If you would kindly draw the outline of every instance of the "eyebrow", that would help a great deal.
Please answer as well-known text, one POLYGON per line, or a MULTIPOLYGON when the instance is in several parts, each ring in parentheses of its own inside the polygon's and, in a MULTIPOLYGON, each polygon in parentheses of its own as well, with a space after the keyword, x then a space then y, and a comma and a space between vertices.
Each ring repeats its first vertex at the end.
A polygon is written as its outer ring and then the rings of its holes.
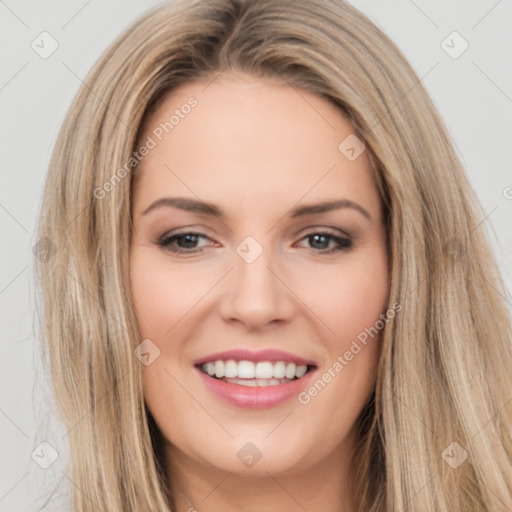
MULTIPOLYGON (((157 200, 150 205, 141 215, 146 215, 151 211, 161 207, 172 207, 186 211, 207 215, 221 219, 226 217, 225 213, 217 206, 214 204, 190 198, 178 197, 165 197, 157 200)), ((334 200, 326 201, 314 204, 310 204, 296 207, 290 210, 288 214, 291 218, 327 212, 334 210, 349 208, 358 212, 371 221, 371 217, 367 210, 357 203, 347 199, 334 200)))

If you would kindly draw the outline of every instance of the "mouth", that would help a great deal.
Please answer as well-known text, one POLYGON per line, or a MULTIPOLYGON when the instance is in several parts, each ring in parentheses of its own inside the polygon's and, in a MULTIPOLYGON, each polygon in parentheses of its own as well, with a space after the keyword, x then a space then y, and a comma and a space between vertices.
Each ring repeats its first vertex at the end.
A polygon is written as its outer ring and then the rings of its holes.
POLYGON ((275 361, 260 361, 256 362, 248 360, 224 359, 218 359, 195 365, 197 369, 210 378, 232 384, 249 387, 263 387, 283 385, 300 379, 317 368, 311 364, 296 364, 295 362, 283 360, 275 361))
POLYGON ((292 353, 273 349, 254 351, 243 349, 237 349, 222 352, 218 352, 194 361, 193 364, 202 383, 209 392, 211 396, 231 406, 246 409, 269 409, 287 403, 299 394, 310 382, 318 367, 315 361, 302 358, 292 353))

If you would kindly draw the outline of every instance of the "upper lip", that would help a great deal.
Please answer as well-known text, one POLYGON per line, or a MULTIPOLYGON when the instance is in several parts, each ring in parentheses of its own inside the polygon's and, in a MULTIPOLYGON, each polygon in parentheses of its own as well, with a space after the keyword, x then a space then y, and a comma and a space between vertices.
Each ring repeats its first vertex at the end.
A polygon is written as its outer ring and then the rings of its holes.
POLYGON ((298 365, 316 366, 315 362, 285 351, 270 349, 256 351, 252 351, 245 349, 235 349, 227 351, 218 352, 195 360, 193 364, 197 366, 206 363, 218 360, 235 360, 239 361, 244 360, 255 362, 267 361, 272 362, 284 361, 285 362, 292 362, 298 365))

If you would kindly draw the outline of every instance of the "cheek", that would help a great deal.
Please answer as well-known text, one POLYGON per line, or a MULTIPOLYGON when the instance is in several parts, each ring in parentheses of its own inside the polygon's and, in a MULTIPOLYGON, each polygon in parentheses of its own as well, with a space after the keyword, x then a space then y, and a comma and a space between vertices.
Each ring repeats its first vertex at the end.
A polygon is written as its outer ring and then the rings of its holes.
POLYGON ((368 273, 360 275, 353 273, 342 280, 338 289, 331 297, 330 307, 332 311, 333 324, 332 328, 335 332, 336 339, 346 342, 355 338, 366 329, 374 325, 386 308, 388 296, 387 278, 379 273, 368 273))
POLYGON ((388 306, 389 280, 386 255, 382 247, 378 250, 370 251, 362 257, 350 259, 334 273, 330 270, 330 276, 317 275, 318 282, 329 282, 329 288, 323 293, 310 294, 312 308, 328 329, 323 329, 324 336, 318 339, 326 349, 326 356, 311 389, 306 392, 301 403, 312 405, 318 412, 331 409, 331 414, 339 420, 336 429, 343 425, 347 428, 359 413, 374 385, 382 331, 386 324, 382 318, 388 306), (339 404, 341 399, 343 406, 332 410, 333 404, 339 404))
POLYGON ((201 276, 196 273, 190 272, 183 266, 170 265, 164 255, 155 258, 154 250, 143 248, 137 248, 132 251, 131 260, 131 280, 133 297, 140 333, 143 338, 150 338, 158 344, 198 299, 198 295, 205 285, 201 286, 201 276))
POLYGON ((381 316, 386 314, 389 290, 389 280, 386 254, 382 249, 368 254, 367 258, 358 258, 350 261, 334 275, 330 276, 328 293, 316 294, 315 310, 329 328, 322 341, 327 349, 328 359, 324 361, 310 387, 299 397, 299 401, 310 414, 309 417, 328 417, 332 420, 326 428, 334 440, 349 430, 356 420, 374 386, 379 354, 379 346, 383 329, 386 325, 381 316))
POLYGON ((315 280, 302 279, 302 295, 323 325, 322 331, 325 335, 322 341, 328 344, 330 352, 343 350, 355 338, 366 329, 374 325, 385 311, 388 303, 389 281, 386 256, 383 250, 379 249, 364 255, 358 255, 346 260, 345 264, 337 266, 334 271, 332 267, 318 268, 315 272, 315 280))

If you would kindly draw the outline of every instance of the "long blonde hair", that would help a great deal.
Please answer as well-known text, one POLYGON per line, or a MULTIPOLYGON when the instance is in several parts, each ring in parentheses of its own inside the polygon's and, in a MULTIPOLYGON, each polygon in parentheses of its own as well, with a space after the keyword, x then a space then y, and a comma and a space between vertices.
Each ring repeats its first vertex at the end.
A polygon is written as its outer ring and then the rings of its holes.
POLYGON ((194 80, 210 80, 222 71, 239 71, 253 76, 284 79, 291 86, 318 94, 337 105, 368 148, 386 214, 391 276, 390 304, 397 302, 404 307, 385 327, 375 389, 360 418, 360 441, 354 461, 354 482, 361 511, 496 511, 512 503, 512 409, 506 406, 511 394, 512 338, 507 308, 500 296, 504 288, 483 231, 481 211, 443 125, 417 75, 390 39, 362 14, 343 0, 182 0, 155 7, 125 31, 99 59, 76 96, 59 134, 49 169, 40 219, 39 236, 54 249, 38 265, 43 294, 43 348, 52 376, 56 401, 70 441, 75 511, 168 511, 170 497, 158 444, 158 436, 144 403, 139 364, 132 351, 141 341, 135 319, 129 276, 131 185, 138 168, 125 166, 138 146, 144 120, 170 90, 194 80))

